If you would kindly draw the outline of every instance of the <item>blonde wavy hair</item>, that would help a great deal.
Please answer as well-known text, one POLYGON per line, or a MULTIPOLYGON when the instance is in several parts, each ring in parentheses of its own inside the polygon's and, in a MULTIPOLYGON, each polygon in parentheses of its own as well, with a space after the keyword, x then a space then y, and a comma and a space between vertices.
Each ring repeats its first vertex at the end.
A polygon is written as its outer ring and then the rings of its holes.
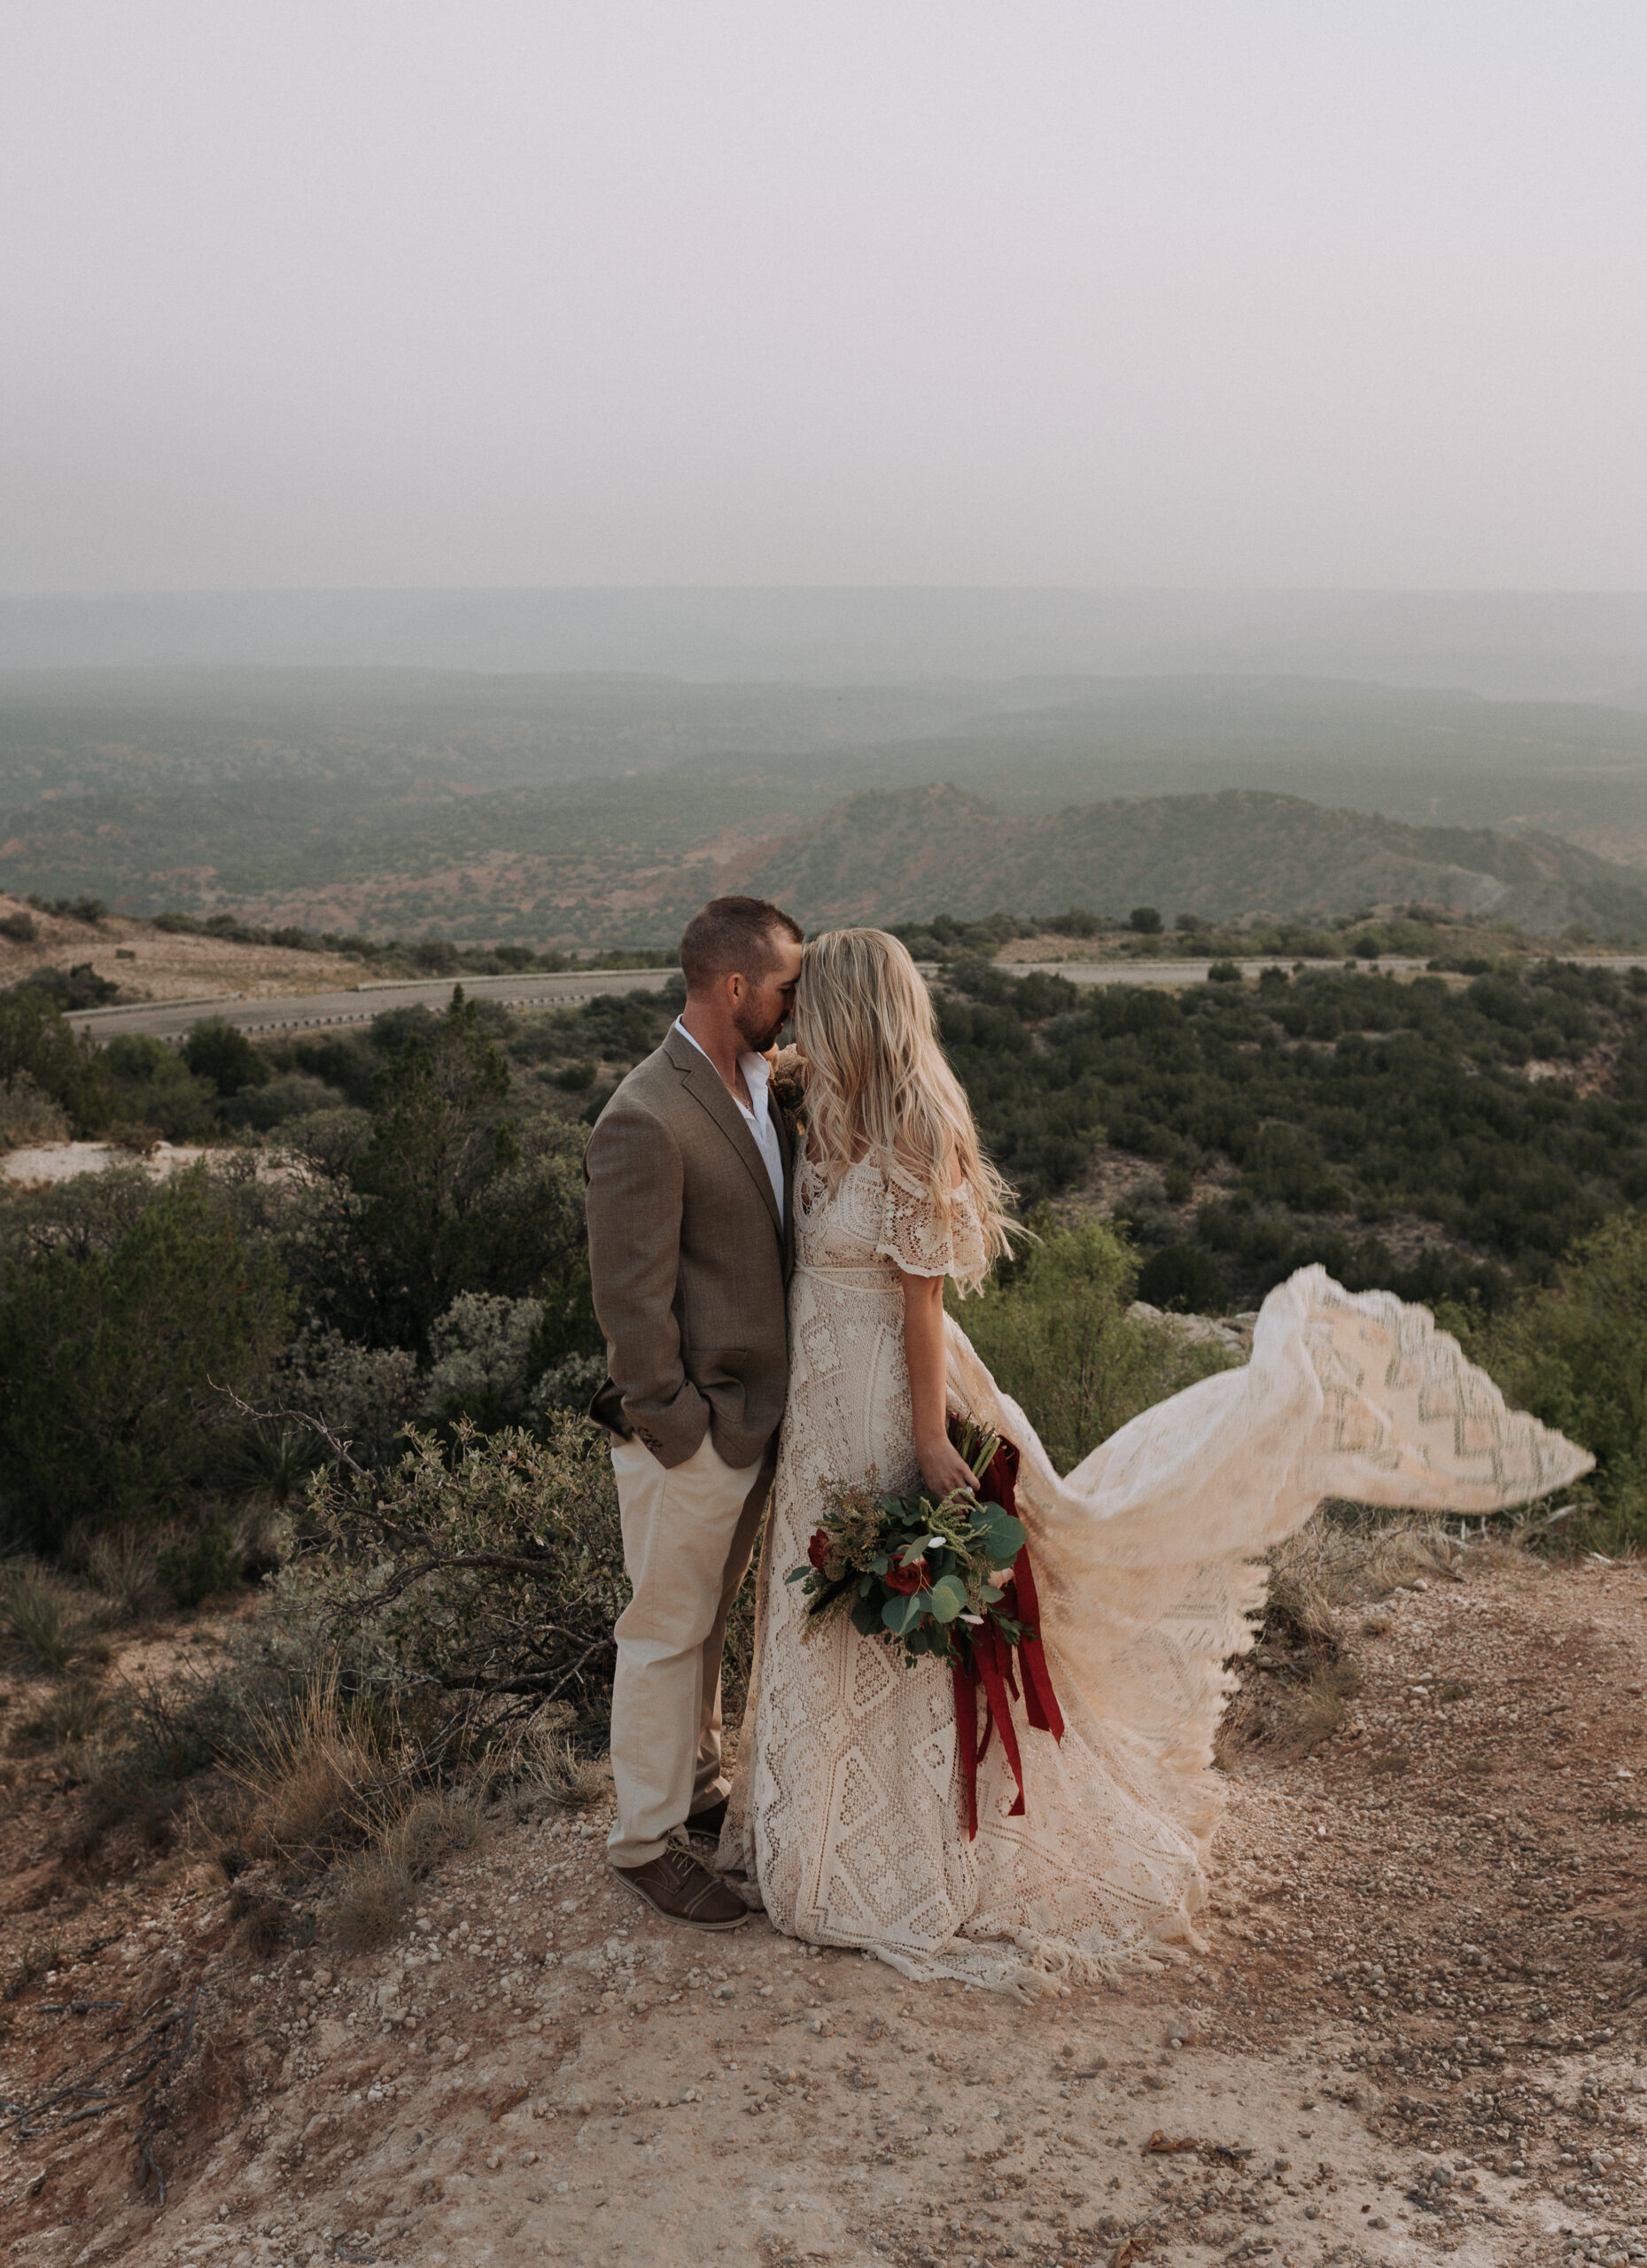
POLYGON ((1006 1212, 1013 1193, 981 1148, 969 1105, 943 1052, 929 991, 905 946, 891 935, 870 928, 846 928, 825 934, 805 946, 796 996, 794 1022, 797 1043, 805 1058, 805 1106, 811 1148, 833 1194, 853 1163, 872 1153, 890 1183, 925 1198, 947 1231, 960 1186, 969 1192, 982 1231, 986 1263, 1011 1251, 1006 1212), (959 1166, 960 1184, 952 1182, 952 1159, 959 1166))

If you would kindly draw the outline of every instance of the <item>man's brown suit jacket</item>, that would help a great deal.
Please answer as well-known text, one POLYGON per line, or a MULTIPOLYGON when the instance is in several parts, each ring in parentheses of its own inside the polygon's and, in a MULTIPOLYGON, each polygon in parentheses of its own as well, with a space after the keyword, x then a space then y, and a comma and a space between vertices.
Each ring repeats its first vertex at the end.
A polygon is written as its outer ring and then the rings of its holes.
POLYGON ((794 1161, 788 1130, 770 1095, 784 1163, 785 1201, 780 1208, 757 1144, 713 1064, 680 1032, 672 1029, 661 1047, 628 1074, 602 1113, 586 1149, 587 1208, 594 1309, 608 1343, 610 1374, 590 1413, 619 1434, 634 1435, 668 1468, 691 1457, 708 1430, 723 1461, 738 1468, 760 1459, 781 1419, 789 1378, 785 1292, 794 1255, 789 1201, 794 1161))

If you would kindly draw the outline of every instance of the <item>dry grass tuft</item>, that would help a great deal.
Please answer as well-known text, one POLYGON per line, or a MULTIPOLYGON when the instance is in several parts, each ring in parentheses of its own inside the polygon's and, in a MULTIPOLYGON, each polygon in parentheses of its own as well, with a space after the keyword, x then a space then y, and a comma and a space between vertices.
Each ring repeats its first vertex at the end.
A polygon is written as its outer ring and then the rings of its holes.
POLYGON ((60 1938, 54 1936, 43 1942, 30 1941, 13 1963, 0 1998, 8 2002, 15 1999, 31 1984, 48 1973, 61 1967, 65 1959, 64 1948, 60 1938))
POLYGON ((57 1750, 82 1748, 102 1729, 108 1717, 108 1700, 97 1686, 83 1677, 76 1677, 59 1686, 20 1728, 27 1737, 57 1750))
POLYGON ((342 1871, 334 1915, 338 1934, 347 1951, 361 1951, 381 1942, 398 1926, 416 1898, 417 1884, 453 1851, 472 1847, 482 1832, 477 1808, 472 1802, 444 1793, 422 1797, 371 1846, 346 1862, 342 1871))
POLYGON ((1306 1754, 1340 1728, 1348 1713, 1348 1704, 1361 1688, 1360 1672, 1349 1662, 1340 1660, 1324 1663, 1314 1671, 1289 1710, 1289 1744, 1297 1753, 1306 1754))
POLYGON ((265 1716, 234 1772, 247 1817, 249 1837, 284 1858, 324 1861, 367 1839, 400 1812, 409 1789, 403 1743, 392 1712, 387 1718, 360 1696, 344 1700, 334 1673, 313 1684, 291 1711, 265 1716))
POLYGON ((348 1861, 340 1883, 334 1918, 338 1938, 346 1951, 358 1952, 375 1946, 392 1933, 409 1907, 416 1891, 413 1880, 385 1850, 370 1850, 348 1861))
POLYGON ((123 1619, 139 1620, 153 1611, 164 1596, 158 1573, 157 1540, 132 1526, 120 1526, 97 1534, 86 1543, 84 1555, 86 1576, 123 1619))
MULTIPOLYGON (((1498 1539, 1467 1545, 1433 1518, 1390 1514, 1363 1507, 1339 1504, 1324 1508, 1306 1526, 1271 1550, 1265 1630, 1317 1651, 1336 1653, 1340 1643, 1339 1611, 1353 1604, 1375 1602, 1417 1581, 1459 1580, 1463 1561, 1487 1549, 1500 1556, 1517 1548, 1498 1539)), ((1360 1623, 1362 1635, 1381 1635, 1390 1626, 1387 1617, 1370 1612, 1360 1623)))
MULTIPOLYGON (((486 1782, 461 1795, 428 1787, 428 1770, 395 1707, 362 1697, 343 1697, 334 1675, 318 1682, 289 1711, 267 1716, 234 1772, 240 1790, 240 1821, 236 1838, 220 1845, 217 1860, 226 1874, 244 1869, 248 1850, 310 1867, 337 1866, 333 1919, 339 1938, 352 1951, 378 1943, 394 1930, 415 1899, 417 1884, 454 1851, 471 1847, 480 1837, 486 1782)), ((248 1919, 268 1900, 237 1883, 235 1894, 248 1899, 248 1919)))
POLYGON ((237 1885, 230 1897, 230 1913, 238 1920, 237 1941, 252 1958, 265 1961, 285 1942, 289 1925, 288 1910, 276 1899, 263 1891, 237 1885))
POLYGON ((99 1663, 106 1658, 107 1650, 73 1587, 54 1573, 34 1561, 12 1561, 0 1573, 0 1626, 14 1656, 23 1666, 60 1676, 82 1662, 99 1663))
POLYGON ((537 1782, 552 1805, 562 1811, 580 1812, 593 1809, 602 1802, 608 1790, 609 1768, 604 1759, 580 1754, 568 1737, 543 1745, 536 1773, 537 1782))

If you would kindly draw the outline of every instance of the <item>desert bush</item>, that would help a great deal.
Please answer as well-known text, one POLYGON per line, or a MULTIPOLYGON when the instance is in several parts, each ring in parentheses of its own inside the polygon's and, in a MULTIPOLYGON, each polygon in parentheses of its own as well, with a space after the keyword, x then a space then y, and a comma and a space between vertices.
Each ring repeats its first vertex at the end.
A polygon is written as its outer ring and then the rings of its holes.
POLYGON ((198 1607, 205 1598, 229 1591, 239 1583, 245 1572, 245 1556, 227 1519, 218 1518, 204 1524, 191 1534, 162 1546, 157 1555, 156 1566, 159 1579, 172 1593, 180 1606, 189 1610, 198 1607))
POLYGON ((347 1340, 338 1331, 308 1326, 301 1329, 287 1351, 281 1375, 270 1390, 275 1400, 317 1422, 330 1435, 346 1445, 360 1464, 374 1467, 388 1464, 399 1454, 402 1433, 419 1411, 425 1388, 414 1355, 403 1349, 367 1346, 347 1340))
MULTIPOLYGON (((324 1445, 313 1428, 294 1416, 254 1415, 239 1436, 227 1468, 235 1482, 251 1491, 253 1500, 284 1508, 301 1494, 310 1474, 323 1459, 324 1445)), ((248 1551, 242 1556, 252 1557, 262 1555, 248 1551)))
POLYGON ((1596 1509, 1578 1528, 1586 1540, 1612 1550, 1647 1545, 1647 1216, 1633 1210, 1617 1215, 1575 1245, 1548 1287, 1529 1293, 1506 1316, 1483 1320, 1453 1309, 1443 1319, 1459 1333, 1470 1355, 1493 1376, 1511 1400, 1592 1451, 1598 1460, 1596 1474, 1581 1487, 1596 1509))
POLYGON ((1289 1744, 1296 1754, 1307 1754, 1340 1728, 1348 1715, 1349 1703, 1361 1688, 1361 1675, 1353 1663, 1340 1660, 1317 1663, 1292 1703, 1287 1713, 1289 1744))
POLYGON ((244 1088, 221 1105, 221 1115, 227 1122, 262 1132, 295 1123, 346 1106, 342 1092, 307 1075, 297 1071, 244 1088))
POLYGON ((94 1528, 146 1517, 208 1476, 234 1415, 226 1395, 257 1386, 288 1334, 290 1303, 282 1270, 270 1254, 248 1250, 211 1197, 198 1169, 173 1181, 110 1251, 51 1246, 9 1270, 0 1294, 0 1476, 5 1526, 15 1540, 53 1550, 80 1520, 94 1528))
POLYGON ((200 1786, 212 1787, 211 1774, 249 1750, 260 1730, 293 1704, 310 1681, 315 1652, 312 1632, 266 1616, 254 1627, 233 1633, 226 1656, 210 1669, 186 1669, 111 1690, 95 1769, 89 1775, 84 1806, 72 1829, 82 1856, 89 1856, 104 1836, 119 1829, 135 1829, 142 1841, 158 1847, 171 1842, 180 1814, 196 1802, 200 1786))
POLYGON ((431 1328, 431 1366, 423 1405, 425 1415, 452 1422, 465 1417, 484 1431, 523 1422, 533 1386, 534 1354, 541 1334, 544 1309, 542 1301, 470 1292, 461 1294, 431 1328))
POLYGON ((551 1412, 584 1414, 607 1374, 607 1356, 603 1348, 597 1353, 568 1355, 540 1375, 532 1392, 531 1405, 535 1419, 540 1422, 551 1412))
POLYGON ((1039 1214, 1035 1223, 1041 1240, 1001 1270, 979 1298, 952 1304, 957 1317, 1001 1386, 1023 1406, 1057 1470, 1067 1472, 1141 1410, 1207 1375, 1231 1365, 1235 1358, 1220 1348, 1193 1344, 1169 1324, 1128 1319, 1137 1275, 1133 1254, 1111 1227, 1095 1221, 1061 1229, 1039 1214))
POLYGON ((204 1018, 193 1024, 179 1052, 189 1071, 209 1082, 220 1097, 231 1098, 245 1089, 261 1088, 269 1083, 272 1070, 267 1060, 247 1035, 224 1017, 204 1018))
POLYGON ((168 1142, 185 1142, 209 1135, 215 1129, 214 1089, 158 1037, 120 1033, 109 1040, 103 1053, 113 1087, 116 1118, 156 1128, 168 1142))
POLYGON ((1228 1307, 1228 1291, 1220 1266, 1211 1253, 1197 1246, 1172 1244, 1154 1252, 1141 1265, 1136 1283, 1138 1299, 1168 1311, 1219 1315, 1228 1307))
POLYGON ((19 1070, 0 1084, 0 1149, 66 1139, 71 1130, 67 1112, 38 1085, 28 1072, 19 1070))
POLYGON ((557 1700, 594 1711, 609 1689, 613 1624, 627 1598, 615 1489, 605 1444, 584 1421, 555 1417, 541 1440, 515 1428, 484 1438, 462 1422, 450 1449, 421 1433, 393 1472, 369 1475, 334 1469, 315 1478, 306 1511, 311 1545, 275 1579, 276 1593, 295 1613, 320 1623, 361 1676, 395 1690, 423 1689, 453 1723, 526 1714, 557 1700))
POLYGON ((19 1272, 53 1251, 80 1261, 95 1253, 106 1257, 113 1252, 164 1193, 164 1185, 135 1165, 120 1165, 99 1173, 77 1176, 39 1190, 23 1192, 0 1211, 0 1289, 9 1289, 19 1272))
POLYGON ((540 1119, 520 1128, 505 1113, 510 1068, 475 1005, 458 990, 446 1015, 414 1030, 376 1075, 369 1142, 346 1168, 351 1185, 364 1202, 357 1237, 369 1301, 359 1335, 405 1347, 426 1358, 432 1324, 463 1291, 545 1301, 542 1363, 591 1347, 597 1336, 587 1291, 579 1135, 557 1122, 540 1119))
POLYGON ((22 1074, 67 1115, 73 1134, 84 1139, 105 1127, 113 1106, 112 1084, 101 1051, 69 1027, 59 1006, 38 989, 24 989, 0 996, 0 1082, 9 1084, 22 1074))

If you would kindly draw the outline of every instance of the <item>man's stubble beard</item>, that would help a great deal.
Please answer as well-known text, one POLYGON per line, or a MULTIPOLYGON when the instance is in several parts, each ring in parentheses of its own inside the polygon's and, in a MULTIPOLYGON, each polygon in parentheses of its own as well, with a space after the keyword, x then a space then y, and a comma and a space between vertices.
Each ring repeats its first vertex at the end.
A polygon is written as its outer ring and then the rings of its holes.
POLYGON ((753 1053, 763 1054, 775 1044, 788 1018, 787 1009, 773 1022, 757 1024, 754 1019, 741 1013, 735 1018, 737 1029, 747 1048, 753 1053))

